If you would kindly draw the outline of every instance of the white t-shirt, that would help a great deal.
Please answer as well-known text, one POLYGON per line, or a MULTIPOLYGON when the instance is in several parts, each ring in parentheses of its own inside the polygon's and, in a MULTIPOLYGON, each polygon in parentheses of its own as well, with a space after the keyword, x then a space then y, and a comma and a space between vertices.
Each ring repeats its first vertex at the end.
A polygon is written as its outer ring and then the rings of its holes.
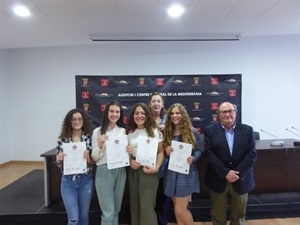
MULTIPOLYGON (((138 138, 142 136, 148 137, 148 134, 147 134, 145 129, 134 129, 136 130, 132 133, 129 133, 128 136, 128 144, 134 147, 134 151, 133 156, 136 157, 137 146, 138 142, 138 138)), ((159 141, 157 142, 161 142, 163 137, 162 138, 162 134, 156 129, 154 131, 154 136, 153 138, 155 138, 159 141)), ((153 137, 149 137, 151 138, 153 137)))

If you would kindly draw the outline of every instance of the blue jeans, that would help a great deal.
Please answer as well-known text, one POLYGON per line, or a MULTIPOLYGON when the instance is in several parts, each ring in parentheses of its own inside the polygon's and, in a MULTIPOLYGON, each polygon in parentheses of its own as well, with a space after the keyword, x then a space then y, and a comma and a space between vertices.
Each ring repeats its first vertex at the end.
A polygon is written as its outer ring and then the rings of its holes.
POLYGON ((72 175, 63 175, 61 181, 61 193, 64 204, 67 212, 68 218, 68 225, 89 225, 89 211, 90 203, 92 198, 94 186, 93 176, 91 172, 86 175, 84 174, 77 175, 75 180, 72 175))

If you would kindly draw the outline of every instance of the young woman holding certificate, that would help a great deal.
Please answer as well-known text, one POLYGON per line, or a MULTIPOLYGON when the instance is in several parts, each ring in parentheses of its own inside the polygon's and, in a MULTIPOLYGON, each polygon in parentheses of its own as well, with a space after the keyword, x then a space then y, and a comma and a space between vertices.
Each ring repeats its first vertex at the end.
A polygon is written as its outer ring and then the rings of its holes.
POLYGON ((191 194, 194 192, 200 193, 200 184, 196 162, 201 157, 201 152, 200 137, 196 129, 192 127, 189 116, 184 106, 179 103, 175 103, 167 110, 167 119, 165 124, 163 145, 167 155, 170 156, 168 169, 165 175, 165 194, 172 198, 176 220, 178 225, 193 225, 193 217, 188 207, 188 203, 191 199, 191 194), (172 168, 173 164, 175 164, 174 168, 185 167, 184 171, 179 171, 172 168), (172 156, 176 153, 176 157, 172 159, 172 156))
POLYGON ((91 140, 92 130, 90 120, 84 111, 80 109, 73 109, 68 112, 63 121, 61 131, 57 143, 57 154, 55 158, 55 162, 62 170, 63 174, 61 180, 61 193, 68 217, 68 225, 89 225, 89 210, 94 188, 94 184, 92 172, 92 167, 93 161, 90 156, 91 149, 91 140))
POLYGON ((106 106, 103 115, 101 126, 97 128, 93 131, 92 142, 92 157, 96 163, 97 166, 95 180, 95 185, 99 203, 101 210, 101 225, 118 225, 118 218, 121 207, 126 181, 126 170, 125 166, 129 166, 129 156, 126 150, 127 142, 127 138, 124 127, 123 118, 123 112, 122 107, 118 101, 111 101, 106 106))
POLYGON ((158 129, 148 106, 143 103, 136 103, 134 106, 130 114, 126 130, 128 137, 128 141, 127 152, 131 155, 130 166, 128 175, 129 181, 130 204, 131 214, 131 225, 157 225, 157 218, 156 213, 154 210, 156 202, 156 196, 159 179, 158 172, 164 158, 164 155, 162 141, 162 134, 158 129))

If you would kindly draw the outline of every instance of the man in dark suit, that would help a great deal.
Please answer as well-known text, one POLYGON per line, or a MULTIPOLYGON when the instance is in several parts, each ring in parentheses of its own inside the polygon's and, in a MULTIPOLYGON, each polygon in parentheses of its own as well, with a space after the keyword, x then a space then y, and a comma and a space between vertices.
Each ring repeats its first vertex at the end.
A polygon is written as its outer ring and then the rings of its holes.
POLYGON ((255 187, 255 182, 253 172, 253 167, 257 158, 254 135, 252 127, 244 124, 236 123, 237 106, 229 102, 224 102, 220 104, 218 111, 219 123, 207 126, 204 131, 205 139, 205 151, 207 158, 207 164, 205 178, 205 182, 210 191, 212 205, 211 214, 213 225, 226 225, 227 221, 227 206, 229 205, 231 214, 230 221, 230 225, 240 225, 244 224, 246 213, 246 208, 248 197, 248 193, 255 187))

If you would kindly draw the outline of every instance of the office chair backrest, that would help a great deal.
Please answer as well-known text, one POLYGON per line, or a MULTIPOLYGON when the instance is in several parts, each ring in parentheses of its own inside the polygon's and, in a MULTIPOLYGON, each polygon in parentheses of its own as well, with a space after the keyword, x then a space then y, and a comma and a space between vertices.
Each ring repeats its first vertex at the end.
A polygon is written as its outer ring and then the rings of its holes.
POLYGON ((256 131, 253 132, 255 140, 260 140, 260 133, 256 131))

